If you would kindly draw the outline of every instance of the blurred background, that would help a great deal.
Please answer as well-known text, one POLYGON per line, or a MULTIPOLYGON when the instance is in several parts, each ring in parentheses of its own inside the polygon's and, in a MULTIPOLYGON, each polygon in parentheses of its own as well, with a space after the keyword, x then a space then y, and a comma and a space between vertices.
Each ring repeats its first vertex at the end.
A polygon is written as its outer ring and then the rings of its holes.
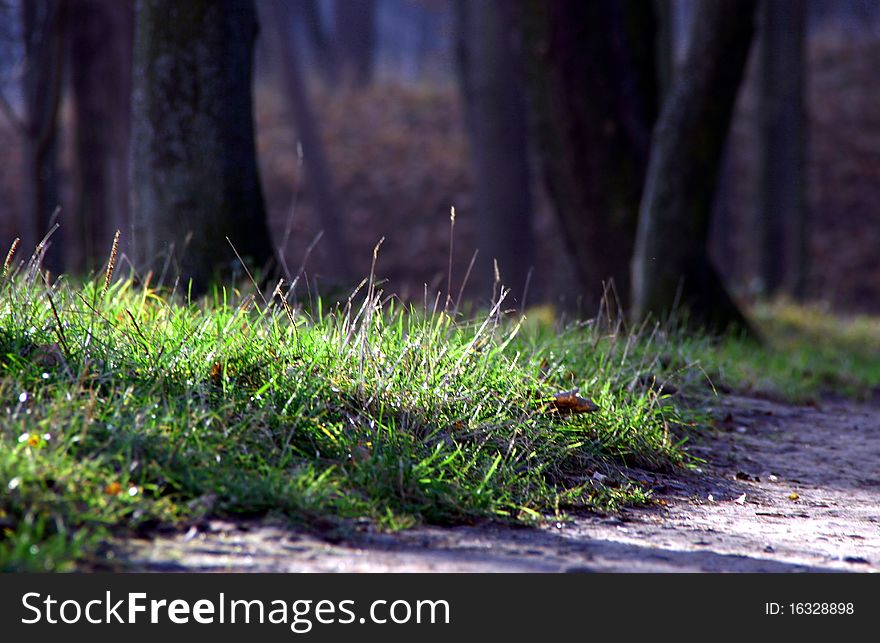
MULTIPOLYGON (((259 28, 252 48, 253 130, 262 196, 252 193, 240 225, 251 231, 264 210, 272 246, 289 279, 300 273, 352 285, 369 273, 375 244, 384 237, 375 270, 388 290, 413 301, 447 287, 451 262, 453 295, 464 283, 464 296, 484 305, 492 296, 495 257, 516 304, 549 303, 561 309, 594 312, 604 280, 628 269, 653 125, 687 64, 689 38, 700 29, 698 0, 521 2, 517 0, 255 0, 254 9, 259 28), (609 224, 618 207, 629 208, 629 225, 609 224)), ((58 222, 44 264, 55 273, 101 271, 117 228, 127 257, 137 257, 141 236, 159 236, 158 242, 141 244, 151 256, 171 242, 161 232, 182 229, 144 212, 163 190, 192 190, 181 202, 209 200, 206 184, 175 187, 156 169, 173 150, 169 135, 145 125, 163 111, 200 98, 183 90, 201 70, 199 56, 240 56, 223 43, 250 37, 235 34, 249 1, 137 2, 130 0, 0 0, 0 240, 30 249, 58 222), (173 39, 196 52, 162 81, 173 39), (218 42, 200 20, 214 20, 211 5, 222 7, 218 42)), ((741 301, 778 296, 828 303, 841 311, 880 312, 880 0, 727 0, 756 15, 742 75, 713 193, 708 240, 710 255, 730 291, 741 301)), ((212 221, 189 205, 168 213, 198 232, 212 221)), ((247 106, 238 105, 230 128, 249 132, 247 106)), ((234 259, 227 245, 206 241, 207 255, 234 259)), ((234 161, 219 173, 233 180, 248 173, 234 161)), ((181 147, 204 139, 196 132, 183 131, 181 147)))

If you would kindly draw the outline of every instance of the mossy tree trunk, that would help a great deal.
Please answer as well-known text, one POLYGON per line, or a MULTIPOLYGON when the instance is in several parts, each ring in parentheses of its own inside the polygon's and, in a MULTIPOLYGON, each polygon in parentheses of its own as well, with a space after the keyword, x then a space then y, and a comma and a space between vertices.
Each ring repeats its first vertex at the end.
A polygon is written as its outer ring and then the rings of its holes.
POLYGON ((132 111, 131 177, 131 211, 135 232, 135 255, 143 268, 169 256, 183 283, 192 278, 196 291, 203 291, 213 279, 224 278, 237 269, 237 260, 227 237, 240 255, 256 266, 265 266, 273 256, 256 161, 252 104, 253 45, 258 30, 253 0, 142 0, 137 4, 132 111))
POLYGON ((651 314, 663 318, 677 305, 687 311, 691 322, 715 330, 737 327, 748 328, 748 324, 726 289, 709 257, 708 242, 710 219, 723 152, 740 83, 743 75, 754 30, 755 1, 702 0, 697 6, 691 29, 689 47, 655 129, 641 210, 633 267, 633 313, 637 320, 651 314))
POLYGON ((479 235, 477 279, 484 285, 491 285, 494 275, 493 262, 497 261, 502 284, 511 290, 507 306, 521 306, 533 260, 532 205, 531 197, 526 103, 518 44, 521 40, 513 14, 513 5, 505 0, 488 0, 480 2, 457 0, 456 5, 459 83, 463 100, 475 181, 474 192, 479 235))
POLYGON ((526 39, 526 56, 531 102, 545 181, 559 218, 564 236, 579 274, 584 304, 595 305, 602 293, 602 283, 613 280, 622 302, 628 301, 631 259, 644 174, 648 160, 651 130, 656 117, 658 96, 655 41, 656 21, 653 2, 637 0, 618 2, 586 2, 582 0, 527 0, 522 23, 526 39))

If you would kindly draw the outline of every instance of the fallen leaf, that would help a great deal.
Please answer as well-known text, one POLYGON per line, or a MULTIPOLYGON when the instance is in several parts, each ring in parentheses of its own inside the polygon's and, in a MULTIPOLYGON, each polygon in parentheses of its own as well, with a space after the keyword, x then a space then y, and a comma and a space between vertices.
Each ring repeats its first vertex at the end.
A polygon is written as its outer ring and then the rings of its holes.
POLYGON ((594 412, 600 409, 592 400, 577 395, 578 389, 558 393, 554 395, 551 401, 551 407, 560 412, 569 413, 575 413, 594 412))
POLYGON ((120 482, 113 482, 105 486, 104 490, 105 494, 110 495, 117 495, 121 492, 122 488, 120 482))
POLYGON ((788 497, 790 500, 795 501, 799 499, 799 495, 795 492, 792 492, 788 497))

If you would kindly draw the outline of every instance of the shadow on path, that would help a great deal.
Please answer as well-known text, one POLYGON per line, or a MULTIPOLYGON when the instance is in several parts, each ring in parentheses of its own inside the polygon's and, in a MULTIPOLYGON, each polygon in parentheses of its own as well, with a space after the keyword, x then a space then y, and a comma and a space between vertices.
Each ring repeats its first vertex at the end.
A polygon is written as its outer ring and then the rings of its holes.
POLYGON ((880 471, 880 408, 837 401, 821 407, 795 407, 752 398, 730 397, 718 402, 716 428, 694 440, 692 450, 707 462, 701 472, 672 476, 645 474, 660 502, 650 507, 629 509, 614 517, 584 515, 562 525, 533 528, 491 524, 451 528, 420 527, 396 534, 353 532, 332 541, 278 524, 214 521, 184 534, 129 541, 116 554, 130 569, 158 571, 375 572, 775 572, 880 571, 880 483, 875 479, 880 471))

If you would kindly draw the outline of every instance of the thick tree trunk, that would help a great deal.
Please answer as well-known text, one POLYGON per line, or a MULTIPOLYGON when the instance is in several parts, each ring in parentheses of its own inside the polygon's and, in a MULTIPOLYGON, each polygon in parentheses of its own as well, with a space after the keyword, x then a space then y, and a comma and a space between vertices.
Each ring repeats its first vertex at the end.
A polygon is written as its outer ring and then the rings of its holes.
MULTIPOLYGON (((26 112, 24 146, 26 208, 31 238, 24 238, 30 245, 36 245, 50 230, 53 214, 60 205, 58 162, 58 135, 57 116, 61 93, 62 65, 62 6, 59 0, 31 0, 22 4, 22 15, 26 62, 23 80, 23 92, 26 112)), ((58 231, 52 238, 44 258, 43 266, 57 273, 62 269, 62 232, 58 231)))
POLYGON ((334 7, 336 38, 341 59, 342 69, 347 81, 356 86, 367 86, 373 78, 376 39, 375 32, 376 0, 335 0, 334 7))
POLYGON ((458 24, 459 76, 465 111, 475 178, 475 203, 479 234, 479 264, 478 277, 485 285, 493 280, 493 261, 497 260, 502 284, 511 289, 508 304, 523 305, 524 290, 533 261, 532 209, 528 155, 527 116, 517 40, 519 36, 512 12, 513 6, 505 0, 488 0, 481 2, 459 1, 455 4, 458 24))
POLYGON ((805 1, 801 0, 761 0, 760 12, 758 118, 759 122, 758 199, 755 223, 760 245, 760 267, 764 294, 775 295, 784 287, 796 297, 803 297, 805 291, 807 226, 805 213, 804 180, 804 46, 805 1))
POLYGON ((132 194, 131 211, 135 229, 136 256, 144 266, 169 253, 182 280, 193 279, 197 291, 205 289, 212 279, 230 274, 238 263, 226 237, 243 257, 262 267, 273 258, 256 159, 251 87, 254 41, 258 27, 252 0, 140 0, 137 10, 132 111, 131 180, 132 194))
POLYGON ((68 0, 68 14, 70 38, 72 95, 74 104, 75 134, 75 200, 73 217, 76 222, 75 234, 69 236, 70 267, 81 272, 91 271, 106 261, 114 231, 118 229, 128 231, 128 160, 134 3, 129 0, 110 2, 103 0, 68 0))
POLYGON ((723 151, 739 86, 744 72, 754 28, 755 1, 704 0, 697 5, 687 54, 655 130, 640 217, 633 267, 633 313, 638 320, 650 314, 666 317, 677 304, 688 312, 691 323, 719 330, 732 326, 747 328, 747 323, 725 288, 708 255, 708 241, 710 218, 723 151))
POLYGON ((576 0, 528 0, 523 21, 526 38, 531 103, 540 146, 545 181, 559 217, 565 237, 580 276, 585 303, 595 304, 601 295, 603 281, 613 280, 622 301, 627 301, 630 281, 629 271, 644 173, 647 165, 651 130, 657 110, 657 96, 654 3, 631 0, 616 3, 576 0))

